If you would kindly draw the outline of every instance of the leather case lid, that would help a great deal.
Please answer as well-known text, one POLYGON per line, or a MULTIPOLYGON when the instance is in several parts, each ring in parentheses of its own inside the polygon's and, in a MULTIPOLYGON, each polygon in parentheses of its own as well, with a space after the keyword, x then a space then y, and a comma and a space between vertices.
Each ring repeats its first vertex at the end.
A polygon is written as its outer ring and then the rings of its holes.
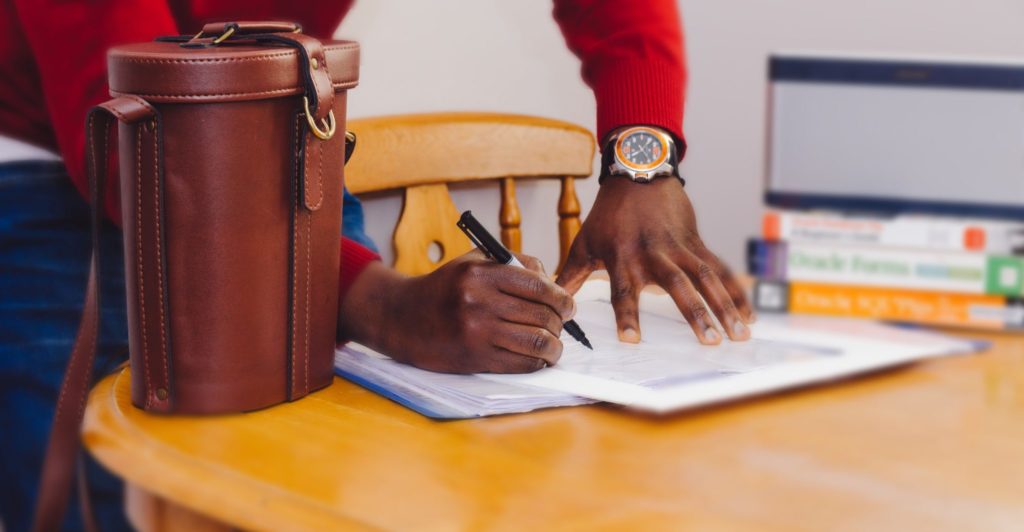
MULTIPOLYGON (((246 43, 227 43, 214 47, 190 49, 171 42, 151 42, 115 47, 108 54, 108 65, 110 92, 112 96, 134 94, 152 102, 176 103, 242 101, 291 96, 303 94, 298 51, 292 48, 246 43)), ((323 41, 323 48, 329 74, 335 91, 353 88, 358 82, 359 44, 348 41, 323 41)))

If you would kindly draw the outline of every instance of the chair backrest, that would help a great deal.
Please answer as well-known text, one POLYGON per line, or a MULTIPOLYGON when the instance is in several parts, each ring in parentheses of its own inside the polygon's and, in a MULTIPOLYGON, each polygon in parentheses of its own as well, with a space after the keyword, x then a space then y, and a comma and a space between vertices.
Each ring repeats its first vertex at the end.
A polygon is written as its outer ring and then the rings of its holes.
POLYGON ((571 243, 580 228, 580 206, 574 187, 574 179, 588 177, 592 170, 595 143, 590 132, 574 124, 545 118, 495 113, 435 113, 350 120, 347 127, 357 135, 357 148, 346 169, 346 186, 355 194, 404 189, 404 203, 393 237, 396 270, 415 275, 428 273, 447 261, 472 249, 472 245, 455 224, 460 214, 449 196, 448 183, 488 180, 500 181, 500 220, 502 242, 513 251, 521 251, 520 212, 515 193, 515 180, 522 178, 552 178, 561 180, 561 191, 558 203, 560 254, 559 269, 564 261, 571 243), (434 244, 442 251, 438 260, 431 260, 430 249, 434 244))

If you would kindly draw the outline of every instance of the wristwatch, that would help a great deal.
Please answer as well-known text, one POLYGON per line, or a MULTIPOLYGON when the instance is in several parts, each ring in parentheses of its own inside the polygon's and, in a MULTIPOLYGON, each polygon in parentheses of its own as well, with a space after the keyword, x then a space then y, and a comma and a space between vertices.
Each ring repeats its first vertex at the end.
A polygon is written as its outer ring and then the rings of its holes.
POLYGON ((599 182, 608 176, 623 176, 639 183, 647 183, 658 177, 676 176, 680 178, 678 170, 678 149, 671 135, 658 128, 643 126, 633 126, 612 133, 606 142, 602 156, 602 167, 599 182))

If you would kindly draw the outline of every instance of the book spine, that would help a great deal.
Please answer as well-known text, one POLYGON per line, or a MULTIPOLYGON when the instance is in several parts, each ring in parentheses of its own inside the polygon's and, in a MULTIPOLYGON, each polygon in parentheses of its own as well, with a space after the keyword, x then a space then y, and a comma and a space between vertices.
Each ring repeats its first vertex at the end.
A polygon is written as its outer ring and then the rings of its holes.
POLYGON ((763 218, 762 235, 765 240, 838 245, 855 245, 901 247, 956 252, 968 251, 995 254, 1012 254, 1024 251, 1024 224, 991 221, 946 219, 934 217, 916 217, 878 218, 821 213, 806 213, 786 211, 767 211, 763 218))
POLYGON ((783 242, 771 242, 753 238, 748 244, 748 272, 753 276, 767 280, 790 281, 898 288, 961 293, 1019 296, 1024 292, 1024 258, 972 253, 945 253, 872 247, 836 246, 783 242))
POLYGON ((796 282, 758 281, 754 294, 755 307, 761 312, 786 312, 800 314, 873 319, 931 325, 964 327, 995 330, 1024 330, 1024 301, 999 296, 932 292, 796 282))

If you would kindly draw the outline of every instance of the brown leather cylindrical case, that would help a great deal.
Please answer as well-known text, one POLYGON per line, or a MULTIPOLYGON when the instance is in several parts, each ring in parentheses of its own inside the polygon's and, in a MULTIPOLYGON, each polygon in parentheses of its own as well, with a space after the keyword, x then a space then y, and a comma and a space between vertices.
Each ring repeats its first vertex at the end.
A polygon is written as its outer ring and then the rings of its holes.
POLYGON ((151 411, 202 414, 251 410, 298 398, 331 383, 336 326, 347 90, 357 84, 359 48, 356 43, 313 39, 279 23, 210 24, 199 37, 117 47, 108 54, 111 96, 142 99, 153 116, 143 121, 121 120, 119 134, 121 209, 123 220, 133 404, 151 411))
POLYGON ((279 22, 208 23, 198 35, 160 38, 156 42, 118 47, 108 53, 111 99, 91 109, 86 120, 86 167, 89 185, 93 247, 82 318, 61 387, 43 467, 35 513, 35 530, 58 529, 66 506, 78 453, 78 436, 100 332, 100 255, 97 251, 111 125, 117 121, 121 202, 133 404, 148 411, 187 414, 215 414, 251 410, 302 397, 331 383, 337 314, 347 90, 357 85, 359 45, 349 42, 324 42, 302 34, 298 25, 279 22))

